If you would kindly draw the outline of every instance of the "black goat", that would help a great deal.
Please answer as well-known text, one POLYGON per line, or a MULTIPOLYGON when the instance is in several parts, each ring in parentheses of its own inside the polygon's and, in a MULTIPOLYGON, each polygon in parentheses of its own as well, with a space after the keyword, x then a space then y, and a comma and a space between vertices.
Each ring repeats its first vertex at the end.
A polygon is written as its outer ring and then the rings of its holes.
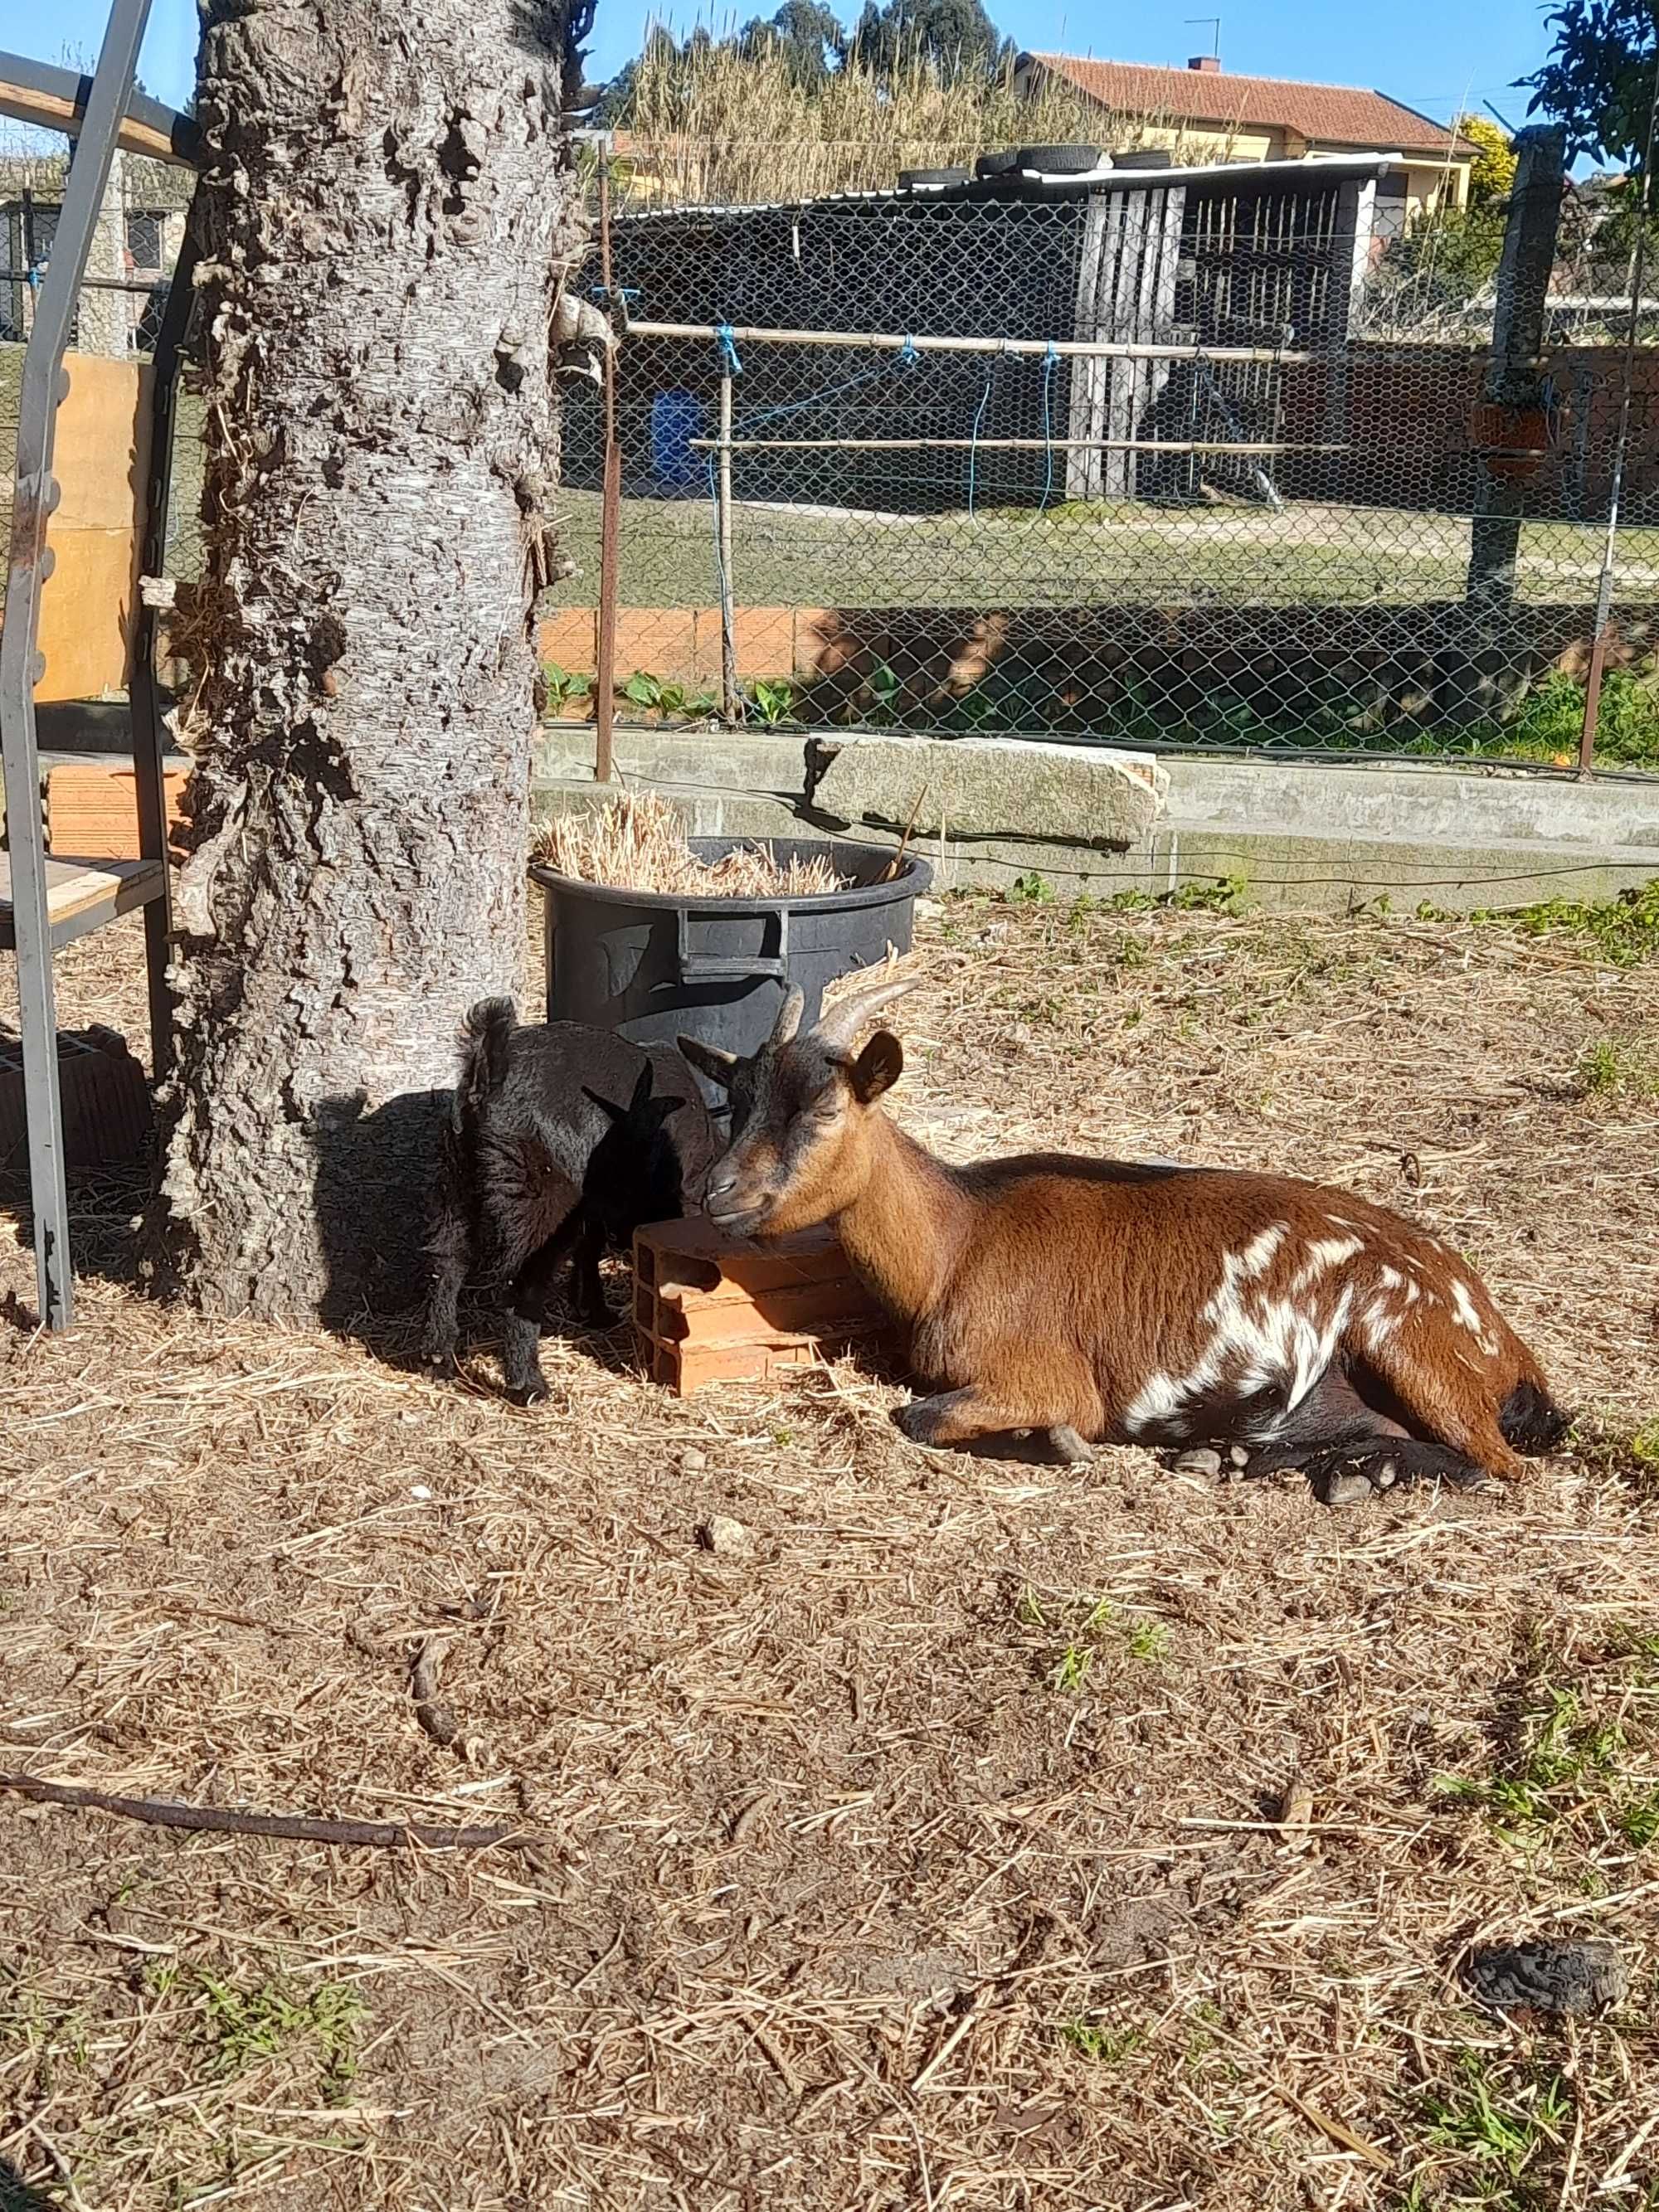
POLYGON ((577 1312, 591 1327, 612 1321, 600 1284, 598 1262, 607 1248, 625 1249, 639 1224, 681 1215, 688 1185, 695 1190, 714 1147, 706 1109, 684 1062, 666 1048, 653 1054, 612 1034, 568 1023, 520 1028, 510 1000, 479 1001, 464 1023, 460 1066, 446 1133, 428 1249, 434 1262, 424 1333, 424 1358, 438 1373, 453 1372, 459 1290, 476 1268, 503 1303, 503 1366, 509 1393, 526 1404, 548 1395, 537 1347, 548 1297, 561 1263, 573 1248, 577 1312), (684 1115, 678 1143, 666 1126, 673 1115, 684 1115), (625 1107, 605 1093, 626 1095, 625 1107))

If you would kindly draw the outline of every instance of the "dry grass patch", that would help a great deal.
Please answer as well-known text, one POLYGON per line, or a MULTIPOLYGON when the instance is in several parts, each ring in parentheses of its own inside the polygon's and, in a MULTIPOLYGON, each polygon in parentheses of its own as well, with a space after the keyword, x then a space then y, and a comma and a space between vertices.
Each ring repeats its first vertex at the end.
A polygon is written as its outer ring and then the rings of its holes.
MULTIPOLYGON (((487 1345, 450 1390, 349 1343, 158 1310, 125 1285, 131 1193, 94 1194, 78 1220, 88 1275, 70 1336, 0 1335, 0 1763, 118 1791, 304 1813, 519 1823, 532 1852, 371 1852, 157 1830, 0 1799, 0 2148, 18 2202, 146 2212, 207 2202, 307 2207, 950 2209, 1490 2207, 1504 2212, 1659 2203, 1659 2075, 1653 2048, 1659 1853, 1648 1830, 1659 1683, 1655 1454, 1659 1117, 1638 1090, 1587 1093, 1577 1071, 1595 1039, 1659 1035, 1659 963, 1611 967, 1571 932, 947 902, 924 923, 897 1109, 953 1155, 1032 1144, 1279 1165, 1420 1213, 1465 1248, 1587 1421, 1587 1441, 1505 1497, 1397 1495, 1337 1515, 1295 1480, 1212 1486, 1123 1449, 1081 1471, 925 1453, 891 1428, 896 1382, 851 1363, 677 1402, 632 1374, 622 1337, 549 1339, 550 1404, 520 1413, 498 1398, 487 1345), (1461 1962, 1486 1939, 1572 1931, 1614 1937, 1632 1966, 1623 2017, 1559 2030, 1497 2021, 1466 2002, 1461 1962), (410 1691, 410 1654, 436 1636, 459 1750, 422 1732, 410 1691), (746 1553, 708 1553, 694 1531, 717 1511, 748 1528, 746 1553)), ((124 929, 65 955, 64 1019, 140 1023, 138 939, 124 929)), ((0 1288, 27 1307, 32 1272, 21 1243, 0 1248, 0 1288)))

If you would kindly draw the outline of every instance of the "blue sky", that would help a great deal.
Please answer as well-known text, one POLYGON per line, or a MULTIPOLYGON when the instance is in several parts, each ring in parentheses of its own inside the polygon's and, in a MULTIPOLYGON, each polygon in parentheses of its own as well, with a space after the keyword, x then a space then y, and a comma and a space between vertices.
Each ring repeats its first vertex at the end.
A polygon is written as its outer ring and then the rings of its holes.
MULTIPOLYGON (((1443 119, 1462 106, 1477 110, 1489 99, 1515 124, 1524 120, 1525 95, 1511 90, 1514 79, 1538 66, 1549 41, 1540 0, 1393 0, 1388 7, 1310 5, 1309 0, 1210 0, 1223 9, 1221 53, 1224 69, 1372 87, 1443 119)), ((1176 63, 1209 46, 1208 24, 1188 25, 1174 9, 1085 8, 1060 0, 989 0, 994 21, 1021 44, 1152 63, 1176 63)), ((50 61, 95 53, 106 14, 101 0, 0 0, 0 46, 50 61)), ((196 38, 195 0, 154 0, 142 67, 146 84, 160 97, 178 101, 191 82, 196 38)), ((647 11, 638 0, 600 0, 589 73, 609 76, 637 46, 647 11)), ((772 12, 766 0, 752 0, 741 13, 772 12)), ((694 19, 694 10, 676 9, 682 27, 694 19)), ((855 0, 842 12, 856 15, 855 0)))

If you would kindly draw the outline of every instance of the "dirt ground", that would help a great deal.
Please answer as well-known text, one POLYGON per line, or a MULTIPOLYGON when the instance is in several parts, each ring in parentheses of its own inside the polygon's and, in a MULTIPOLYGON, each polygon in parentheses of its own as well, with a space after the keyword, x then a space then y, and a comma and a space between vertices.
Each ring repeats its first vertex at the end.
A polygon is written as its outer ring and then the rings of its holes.
MULTIPOLYGON (((78 1326, 58 1341, 31 1329, 32 1269, 10 1216, 0 1229, 0 1765, 106 1790, 279 1813, 513 1825, 529 1849, 379 1850, 167 1831, 0 1794, 0 2204, 141 2212, 203 2203, 527 2212, 1336 2208, 1659 2206, 1659 959, 1617 968, 1581 935, 1458 923, 1103 912, 961 900, 926 921, 896 1110, 955 1157, 1036 1144, 1273 1166, 1333 1180, 1428 1219, 1468 1252, 1585 1420, 1579 1442, 1510 1496, 1401 1494, 1332 1512, 1297 1479, 1219 1486, 1118 1450, 1079 1470, 921 1451, 890 1426, 898 1385, 856 1361, 678 1402, 633 1376, 623 1336, 550 1338, 550 1404, 521 1413, 494 1395, 487 1352, 463 1389, 440 1388, 348 1341, 193 1320, 128 1286, 130 1190, 82 1200, 78 1326), (1613 1939, 1631 1975, 1613 2018, 1552 2027, 1479 2010, 1463 1975, 1483 1942, 1573 1933, 1613 1939), (410 1657, 441 1653, 436 1734, 416 1715, 410 1657), (717 1512, 743 1524, 739 1548, 705 1549, 696 1531, 717 1512)), ((138 939, 125 928, 64 957, 62 1018, 141 1027, 138 939)))

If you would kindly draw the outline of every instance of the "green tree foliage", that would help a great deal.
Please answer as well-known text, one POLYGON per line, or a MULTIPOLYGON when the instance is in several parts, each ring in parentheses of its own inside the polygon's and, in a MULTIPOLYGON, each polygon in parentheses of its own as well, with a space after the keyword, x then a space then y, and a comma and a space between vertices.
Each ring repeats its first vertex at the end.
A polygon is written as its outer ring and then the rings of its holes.
POLYGON ((1454 131, 1477 149, 1470 167, 1469 196, 1471 205, 1488 209, 1505 202, 1512 191, 1518 162, 1509 135, 1495 121, 1479 116, 1463 113, 1455 119, 1454 131))
MULTIPOLYGON (((1016 49, 995 28, 981 0, 868 0, 850 33, 824 0, 785 0, 770 19, 750 18, 727 44, 746 58, 775 56, 785 60, 792 82, 809 92, 815 92, 849 61, 895 88, 923 67, 945 85, 1011 70, 1016 49)), ((605 87, 594 112, 594 122, 603 128, 633 123, 641 62, 635 59, 605 87)), ((665 42, 670 52, 676 51, 672 35, 657 24, 647 36, 647 52, 665 42)), ((679 51, 690 52, 710 43, 708 30, 699 28, 679 51)))
POLYGON ((981 0, 889 0, 884 9, 867 0, 852 37, 851 48, 866 65, 882 73, 891 73, 904 62, 919 58, 933 65, 947 83, 960 76, 988 73, 1011 58, 1012 50, 991 21, 981 0))
POLYGON ((844 59, 848 43, 845 31, 833 11, 818 0, 786 0, 769 21, 756 17, 744 26, 738 37, 738 46, 746 55, 774 48, 784 59, 793 81, 808 89, 821 86, 829 73, 844 59))
POLYGON ((1529 111, 1560 122, 1567 131, 1569 155, 1585 154, 1629 167, 1639 167, 1646 153, 1654 97, 1656 35, 1652 0, 1564 0, 1547 18, 1556 33, 1550 60, 1524 83, 1533 93, 1529 111))

